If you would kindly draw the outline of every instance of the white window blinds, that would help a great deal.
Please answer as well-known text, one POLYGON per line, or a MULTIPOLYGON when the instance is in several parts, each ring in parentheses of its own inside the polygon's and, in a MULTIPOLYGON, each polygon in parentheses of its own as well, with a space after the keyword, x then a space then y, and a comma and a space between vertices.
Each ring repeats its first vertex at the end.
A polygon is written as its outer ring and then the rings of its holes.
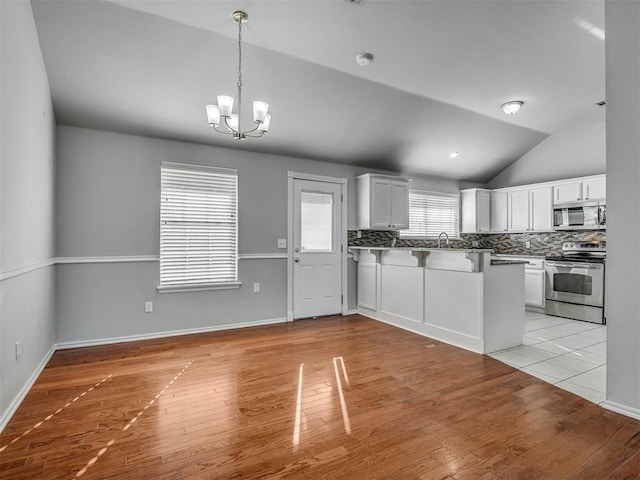
POLYGON ((415 190, 411 190, 409 194, 409 230, 404 230, 400 231, 400 237, 437 237, 442 232, 446 232, 450 238, 455 238, 459 237, 459 196, 456 194, 451 194, 431 192, 415 190))
POLYGON ((160 262, 160 287, 196 287, 237 282, 237 171, 233 170, 191 165, 186 165, 164 162, 161 167, 160 262))

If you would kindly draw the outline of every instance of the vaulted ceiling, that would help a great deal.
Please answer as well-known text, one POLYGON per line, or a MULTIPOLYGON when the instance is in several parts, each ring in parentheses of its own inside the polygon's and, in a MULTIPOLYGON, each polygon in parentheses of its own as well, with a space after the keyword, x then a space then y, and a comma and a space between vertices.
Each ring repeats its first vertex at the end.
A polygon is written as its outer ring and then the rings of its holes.
POLYGON ((421 173, 484 183, 551 134, 604 120, 604 109, 595 105, 604 98, 604 2, 600 0, 565 1, 521 0, 366 1, 357 6, 346 0, 237 1, 195 0, 31 0, 52 94, 57 122, 61 124, 158 137, 379 168, 406 173, 421 173), (218 94, 236 95, 237 67, 237 25, 229 15, 236 9, 246 10, 251 19, 243 28, 243 116, 250 121, 251 100, 258 99, 269 102, 272 126, 264 138, 239 142, 211 131, 207 124, 204 105, 215 102, 218 94), (519 115, 505 116, 499 105, 514 98, 526 102, 519 115), (355 63, 356 54, 370 51, 376 59, 364 68, 355 63), (448 158, 453 150, 461 153, 456 159, 448 158))

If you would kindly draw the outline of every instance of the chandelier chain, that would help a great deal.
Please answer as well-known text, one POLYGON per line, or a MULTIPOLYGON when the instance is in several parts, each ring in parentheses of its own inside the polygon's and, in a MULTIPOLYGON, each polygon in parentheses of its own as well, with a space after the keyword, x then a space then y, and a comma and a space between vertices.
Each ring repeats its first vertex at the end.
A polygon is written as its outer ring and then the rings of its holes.
POLYGON ((238 81, 237 85, 238 87, 242 87, 242 74, 241 70, 242 54, 241 42, 242 38, 242 20, 241 20, 237 23, 239 24, 238 45, 238 52, 239 50, 238 59, 238 81))

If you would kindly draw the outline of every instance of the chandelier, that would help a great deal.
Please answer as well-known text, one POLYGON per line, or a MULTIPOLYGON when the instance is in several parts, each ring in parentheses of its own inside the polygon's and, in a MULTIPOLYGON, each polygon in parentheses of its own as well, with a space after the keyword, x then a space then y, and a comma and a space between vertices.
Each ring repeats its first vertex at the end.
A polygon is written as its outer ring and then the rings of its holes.
POLYGON ((209 126, 219 133, 232 135, 235 140, 243 140, 248 137, 258 138, 264 135, 268 131, 271 119, 271 115, 267 113, 269 105, 265 102, 261 101, 253 101, 253 114, 255 126, 253 129, 242 131, 241 126, 242 88, 242 72, 241 68, 242 62, 242 24, 247 22, 249 18, 247 13, 243 11, 234 11, 231 16, 238 24, 238 71, 237 94, 237 109, 238 113, 232 113, 234 101, 233 97, 225 95, 221 95, 217 97, 218 105, 206 105, 206 109, 209 126), (227 131, 219 129, 221 120, 226 128, 227 131))

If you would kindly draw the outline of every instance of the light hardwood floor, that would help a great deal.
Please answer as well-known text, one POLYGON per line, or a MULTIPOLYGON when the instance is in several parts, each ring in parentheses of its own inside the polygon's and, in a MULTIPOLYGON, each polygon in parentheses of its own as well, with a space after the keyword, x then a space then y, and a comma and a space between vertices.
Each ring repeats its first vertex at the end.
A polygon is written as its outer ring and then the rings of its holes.
POLYGON ((0 437, 0 479, 255 479, 259 478, 342 479, 640 479, 640 423, 607 410, 486 356, 476 354, 355 315, 299 321, 280 325, 57 352, 0 437))

